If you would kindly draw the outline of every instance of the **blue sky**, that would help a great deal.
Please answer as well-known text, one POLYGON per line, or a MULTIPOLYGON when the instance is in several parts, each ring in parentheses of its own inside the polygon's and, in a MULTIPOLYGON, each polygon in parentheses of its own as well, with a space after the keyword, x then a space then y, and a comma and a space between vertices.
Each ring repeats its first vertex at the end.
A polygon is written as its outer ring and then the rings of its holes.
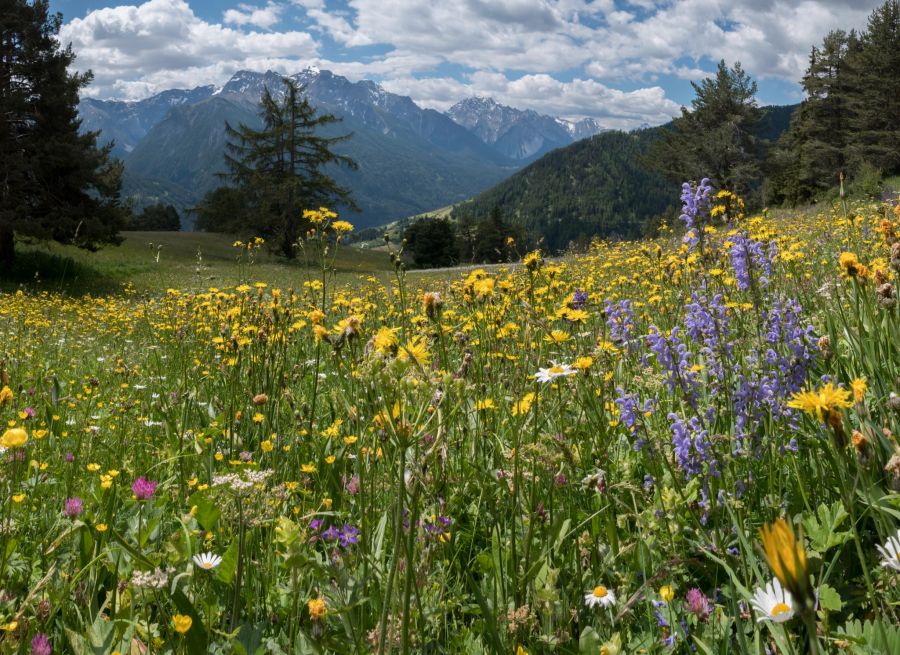
POLYGON ((373 79, 392 92, 409 95, 421 105, 443 109, 470 95, 490 96, 502 103, 569 118, 593 117, 609 128, 663 123, 694 96, 690 84, 714 70, 717 60, 739 61, 758 82, 762 104, 787 104, 801 99, 798 81, 807 63, 809 51, 830 29, 862 28, 878 0, 476 0, 134 0, 130 3, 113 0, 51 0, 51 7, 65 15, 61 38, 74 46, 78 67, 92 69, 96 80, 86 92, 97 97, 139 99, 168 88, 224 83, 235 71, 244 68, 292 73, 313 65, 356 79, 373 79))

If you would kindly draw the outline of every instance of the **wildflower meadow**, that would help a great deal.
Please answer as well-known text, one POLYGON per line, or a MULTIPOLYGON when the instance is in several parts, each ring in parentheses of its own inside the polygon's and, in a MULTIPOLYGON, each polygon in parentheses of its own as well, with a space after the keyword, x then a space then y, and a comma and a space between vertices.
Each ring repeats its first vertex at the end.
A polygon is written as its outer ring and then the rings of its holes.
POLYGON ((243 283, 225 288, 175 288, 78 297, 26 289, 0 294, 0 653, 142 654, 147 653, 502 653, 510 655, 664 653, 900 653, 900 331, 895 280, 900 269, 900 214, 890 206, 840 203, 810 210, 745 216, 740 198, 702 182, 683 186, 681 220, 652 241, 595 242, 587 254, 550 260, 533 251, 508 266, 425 275, 407 273, 396 245, 389 277, 336 278, 332 263, 350 224, 324 209, 305 213, 315 226, 301 245, 311 267, 294 269, 292 285, 257 282, 252 259, 242 266, 243 283))

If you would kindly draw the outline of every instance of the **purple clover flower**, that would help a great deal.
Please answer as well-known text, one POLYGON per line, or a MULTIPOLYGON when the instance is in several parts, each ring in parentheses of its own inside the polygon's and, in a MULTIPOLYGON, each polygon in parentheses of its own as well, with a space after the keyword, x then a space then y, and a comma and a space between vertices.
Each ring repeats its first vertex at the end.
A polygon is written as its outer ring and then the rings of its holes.
POLYGON ((148 500, 152 498, 155 493, 157 486, 157 482, 149 480, 142 476, 135 480, 132 486, 132 491, 135 497, 139 500, 148 500))
POLYGON ((67 499, 64 505, 64 512, 67 517, 71 519, 77 518, 83 512, 83 501, 78 497, 74 497, 67 499))
POLYGON ((31 655, 52 655, 52 645, 47 635, 42 633, 38 633, 33 638, 31 642, 31 655))
POLYGON ((709 599, 698 588, 691 588, 686 594, 687 609, 701 621, 705 621, 711 613, 711 607, 709 599))

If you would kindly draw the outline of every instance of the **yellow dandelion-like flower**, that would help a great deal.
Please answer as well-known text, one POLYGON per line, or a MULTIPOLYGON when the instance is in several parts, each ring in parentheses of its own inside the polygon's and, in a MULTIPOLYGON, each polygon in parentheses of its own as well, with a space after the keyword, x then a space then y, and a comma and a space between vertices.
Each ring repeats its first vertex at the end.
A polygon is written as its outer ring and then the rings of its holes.
POLYGON ((774 575, 798 601, 810 597, 810 586, 808 574, 808 565, 806 553, 801 540, 797 538, 791 525, 784 518, 779 518, 774 523, 760 527, 760 536, 767 561, 774 575))
POLYGON ((824 421, 826 415, 834 410, 851 407, 850 392, 839 387, 835 387, 833 383, 828 383, 817 391, 813 390, 802 391, 793 395, 792 400, 788 403, 788 407, 801 410, 810 415, 816 417, 820 421, 824 421))
POLYGON ((552 330, 549 334, 545 335, 544 340, 546 342, 556 344, 561 344, 569 339, 569 334, 561 330, 552 330))

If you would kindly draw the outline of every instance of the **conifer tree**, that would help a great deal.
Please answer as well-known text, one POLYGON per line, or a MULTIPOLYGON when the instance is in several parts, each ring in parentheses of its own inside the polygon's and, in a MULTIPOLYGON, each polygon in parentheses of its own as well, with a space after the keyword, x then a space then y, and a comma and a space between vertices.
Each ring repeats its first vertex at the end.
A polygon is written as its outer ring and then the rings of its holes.
POLYGON ((235 128, 226 123, 227 143, 225 159, 230 172, 225 176, 248 196, 252 209, 247 216, 253 224, 245 226, 263 236, 276 239, 283 254, 290 259, 295 256, 295 243, 308 227, 303 223, 302 210, 340 204, 356 208, 348 189, 341 186, 327 174, 326 166, 341 165, 356 169, 356 163, 350 157, 335 153, 332 147, 350 138, 351 134, 329 137, 321 134, 319 129, 341 121, 331 114, 318 114, 296 83, 283 77, 284 93, 279 100, 266 87, 260 102, 260 116, 264 125, 259 131, 242 124, 235 128))
POLYGON ((75 57, 70 47, 63 48, 57 39, 62 20, 61 13, 50 14, 48 0, 0 0, 0 266, 9 267, 14 259, 16 238, 52 239, 93 250, 103 243, 117 243, 127 214, 119 200, 122 164, 110 158, 111 145, 97 148, 98 132, 80 134, 77 110, 79 91, 93 79, 90 73, 75 74, 67 71, 75 57))
POLYGON ((853 113, 850 125, 853 135, 850 145, 850 155, 857 165, 866 162, 887 173, 900 172, 900 0, 889 0, 873 11, 869 18, 866 31, 862 34, 860 47, 850 52, 853 78, 850 84, 853 113))
POLYGON ((738 63, 729 68, 723 59, 719 63, 715 76, 691 85, 696 93, 690 110, 683 108, 682 115, 674 120, 670 129, 651 148, 647 163, 674 181, 707 177, 713 180, 715 186, 731 189, 742 195, 746 194, 759 176, 760 145, 754 134, 761 116, 756 100, 757 85, 738 63))

